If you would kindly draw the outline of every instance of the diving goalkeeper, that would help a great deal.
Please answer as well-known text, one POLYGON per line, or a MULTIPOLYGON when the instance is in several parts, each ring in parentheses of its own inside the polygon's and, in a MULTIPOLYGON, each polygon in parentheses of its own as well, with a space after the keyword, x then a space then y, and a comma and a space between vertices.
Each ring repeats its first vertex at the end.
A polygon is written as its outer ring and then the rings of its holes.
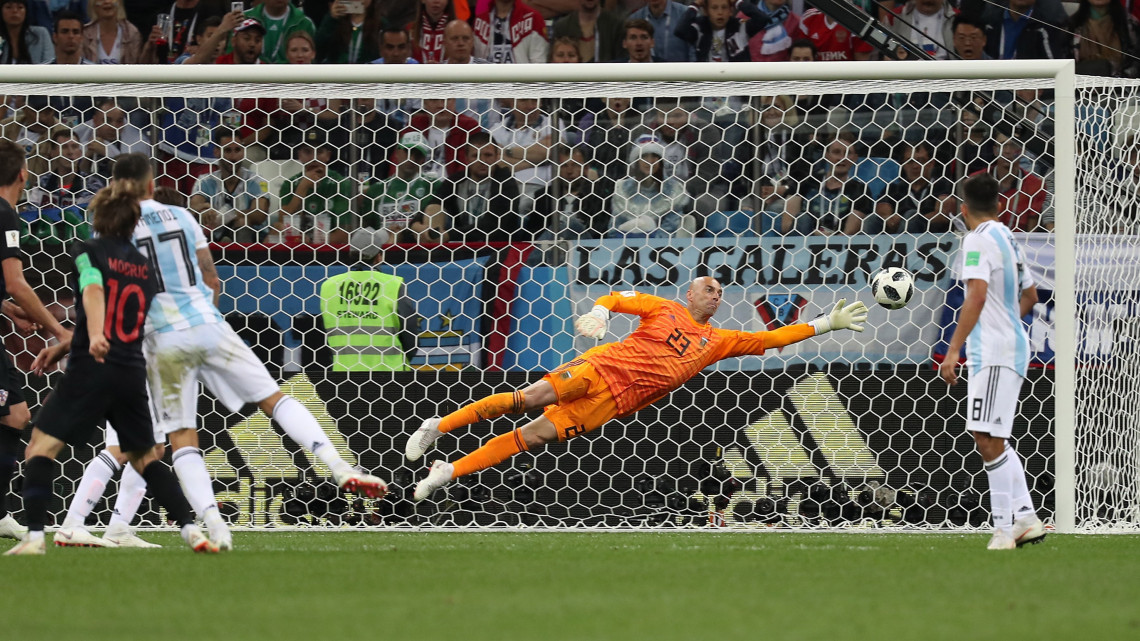
POLYGON ((624 340, 595 347, 522 390, 491 395, 440 418, 427 419, 409 439, 404 450, 409 461, 418 460, 441 435, 482 420, 544 408, 544 414, 523 427, 494 438, 454 463, 435 460, 427 477, 416 485, 414 499, 422 500, 455 479, 491 467, 520 452, 591 432, 612 419, 627 416, 661 399, 709 365, 726 358, 762 354, 765 350, 784 346, 839 329, 862 331, 868 313, 862 301, 847 305, 841 299, 830 313, 805 324, 790 325, 773 331, 749 332, 718 329, 708 323, 720 306, 724 288, 712 276, 694 279, 686 294, 687 305, 630 290, 599 297, 593 310, 575 321, 576 333, 596 340, 605 336, 610 312, 634 314, 642 317, 638 328, 624 340))

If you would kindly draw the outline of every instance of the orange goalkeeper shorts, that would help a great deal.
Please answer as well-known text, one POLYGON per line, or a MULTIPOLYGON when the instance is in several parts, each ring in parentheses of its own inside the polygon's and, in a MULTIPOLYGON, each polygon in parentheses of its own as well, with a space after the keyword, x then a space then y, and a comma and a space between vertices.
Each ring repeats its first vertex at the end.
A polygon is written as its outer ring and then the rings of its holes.
POLYGON ((616 403, 606 383, 590 363, 581 359, 576 359, 559 367, 544 377, 553 386, 558 398, 557 403, 547 406, 543 415, 554 423, 558 439, 562 441, 594 430, 618 415, 616 403))

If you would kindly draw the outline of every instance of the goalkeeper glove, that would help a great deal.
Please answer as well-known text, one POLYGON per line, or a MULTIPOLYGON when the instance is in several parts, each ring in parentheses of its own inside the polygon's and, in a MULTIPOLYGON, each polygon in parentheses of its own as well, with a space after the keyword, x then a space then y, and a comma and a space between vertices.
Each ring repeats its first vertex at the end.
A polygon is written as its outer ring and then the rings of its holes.
POLYGON ((589 338, 600 339, 605 336, 607 329, 607 324, 609 317, 609 310, 603 306, 599 305, 595 305, 589 313, 579 316, 575 323, 575 328, 578 334, 589 338))
POLYGON ((858 300, 850 305, 845 305, 845 299, 840 299, 829 314, 815 319, 809 322, 815 329, 817 336, 833 330, 848 329, 859 332, 865 331, 862 324, 867 318, 867 310, 865 304, 858 300))

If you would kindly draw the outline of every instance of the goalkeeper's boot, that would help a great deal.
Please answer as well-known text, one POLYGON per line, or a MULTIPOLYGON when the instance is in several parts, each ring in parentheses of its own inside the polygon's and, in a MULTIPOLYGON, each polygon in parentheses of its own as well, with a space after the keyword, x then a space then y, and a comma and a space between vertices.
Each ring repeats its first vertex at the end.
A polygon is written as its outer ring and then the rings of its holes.
POLYGON ((1037 544, 1044 540, 1047 533, 1041 520, 1035 515, 1031 515, 1020 519, 1015 519, 1013 526, 1012 536, 1018 548, 1026 544, 1037 544))
MULTIPOLYGON (((110 547, 133 548, 161 548, 161 545, 148 542, 138 537, 132 529, 124 523, 118 522, 109 525, 102 539, 110 547)), ((60 534, 56 534, 57 545, 60 534)))
POLYGON ((219 549, 205 534, 197 525, 190 524, 182 529, 182 537, 189 547, 196 553, 218 553, 219 549))
POLYGON ((345 491, 364 495, 371 498, 383 498, 388 492, 387 482, 378 477, 360 472, 347 465, 339 470, 334 470, 334 480, 340 489, 345 491))
POLYGON ((436 491, 450 483, 454 469, 453 465, 445 461, 437 460, 433 464, 427 477, 417 484, 414 491, 414 501, 420 501, 428 497, 436 491))
POLYGON ((405 447, 405 456, 410 461, 415 461, 421 458, 432 445, 442 434, 438 428, 441 418, 430 418, 423 421, 421 425, 409 438, 405 447))
POLYGON ((56 532, 53 538, 54 545, 60 547, 119 547, 116 543, 96 536, 89 532, 85 527, 78 526, 76 527, 63 527, 56 532))
POLYGON ((20 541, 26 536, 27 529, 19 524, 11 515, 7 515, 2 519, 0 519, 0 538, 8 538, 20 541))
POLYGON ((4 555, 45 555, 45 544, 43 536, 33 540, 26 538, 18 543, 13 547, 5 552, 4 555))
POLYGON ((1015 550, 1017 546, 1011 533, 1006 530, 995 530, 992 537, 987 546, 987 550, 1015 550))

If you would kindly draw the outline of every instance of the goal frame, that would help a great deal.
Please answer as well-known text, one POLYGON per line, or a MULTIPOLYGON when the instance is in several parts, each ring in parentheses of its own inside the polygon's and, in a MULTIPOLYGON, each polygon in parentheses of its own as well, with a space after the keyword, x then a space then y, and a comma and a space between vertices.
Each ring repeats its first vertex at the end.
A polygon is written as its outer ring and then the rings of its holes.
MULTIPOLYGON (((306 85, 313 95, 347 96, 374 94, 374 85, 385 85, 386 97, 417 96, 508 97, 522 92, 534 96, 567 95, 564 90, 552 94, 550 86, 578 83, 606 83, 615 95, 632 95, 637 82, 674 83, 684 85, 739 82, 807 83, 817 81, 962 80, 1038 80, 1055 90, 1055 158, 1074 158, 1076 126, 1076 64, 1071 60, 958 61, 769 63, 693 63, 553 65, 541 64, 501 65, 223 65, 181 66, 158 65, 8 66, 0 80, 0 95, 15 94, 69 96, 82 90, 101 95, 152 97, 181 85, 184 95, 231 97, 286 97, 296 95, 296 85, 306 85)), ((1075 162, 1058 162, 1055 168, 1055 229, 1056 248, 1055 327, 1055 527, 1059 533, 1076 531, 1076 481, 1075 458, 1076 279, 1075 162)))

